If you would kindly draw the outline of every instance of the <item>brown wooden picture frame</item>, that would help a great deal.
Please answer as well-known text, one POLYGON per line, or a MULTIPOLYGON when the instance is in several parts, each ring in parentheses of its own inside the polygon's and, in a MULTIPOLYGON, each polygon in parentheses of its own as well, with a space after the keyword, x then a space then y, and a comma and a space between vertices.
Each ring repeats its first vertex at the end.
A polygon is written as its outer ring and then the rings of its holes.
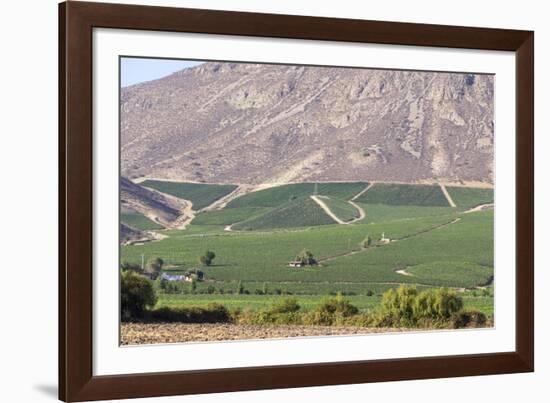
POLYGON ((59 398, 65 401, 76 401, 205 393, 417 379, 525 372, 534 371, 534 119, 534 32, 525 31, 356 20, 174 8, 79 2, 67 2, 59 5, 59 398), (94 258, 92 243, 92 30, 97 27, 283 38, 511 51, 516 53, 516 143, 517 147, 516 228, 516 350, 498 353, 293 365, 105 376, 93 376, 92 367, 92 262, 94 258))

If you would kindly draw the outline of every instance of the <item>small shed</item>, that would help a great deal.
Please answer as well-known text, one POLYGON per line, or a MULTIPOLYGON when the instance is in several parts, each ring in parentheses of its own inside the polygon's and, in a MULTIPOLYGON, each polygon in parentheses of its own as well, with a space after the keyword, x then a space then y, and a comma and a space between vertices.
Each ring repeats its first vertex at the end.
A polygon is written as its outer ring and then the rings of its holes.
POLYGON ((379 241, 380 243, 385 244, 390 243, 391 241, 391 239, 385 237, 385 233, 382 233, 382 235, 379 241))
POLYGON ((290 261, 288 264, 289 267, 297 268, 305 266, 304 262, 301 260, 297 260, 293 261, 290 261))

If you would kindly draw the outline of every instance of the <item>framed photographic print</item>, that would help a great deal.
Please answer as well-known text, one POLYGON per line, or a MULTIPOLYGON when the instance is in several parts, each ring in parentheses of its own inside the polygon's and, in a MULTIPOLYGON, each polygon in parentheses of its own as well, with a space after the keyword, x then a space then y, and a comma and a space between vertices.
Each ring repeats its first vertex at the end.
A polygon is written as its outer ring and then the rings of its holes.
POLYGON ((533 32, 523 31, 79 2, 60 3, 60 117, 60 271, 59 388, 61 400, 78 401, 534 371, 533 308, 533 32))

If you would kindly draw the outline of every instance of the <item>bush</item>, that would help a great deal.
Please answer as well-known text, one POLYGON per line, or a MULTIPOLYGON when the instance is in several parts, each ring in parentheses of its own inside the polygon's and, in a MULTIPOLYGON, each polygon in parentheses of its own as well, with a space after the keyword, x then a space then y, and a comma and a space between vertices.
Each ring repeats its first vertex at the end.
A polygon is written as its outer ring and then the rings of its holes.
POLYGON ((123 272, 126 271, 132 271, 138 273, 142 273, 143 271, 141 267, 141 265, 137 264, 130 263, 125 261, 121 265, 121 269, 123 272))
POLYGON ((170 307, 163 307, 153 310, 148 313, 148 318, 155 321, 166 322, 197 323, 220 323, 231 322, 232 318, 230 312, 224 305, 216 303, 211 303, 204 307, 180 307, 176 308, 170 307))
POLYGON ((444 288, 426 290, 419 294, 414 305, 414 316, 417 320, 421 318, 428 318, 438 320, 445 320, 450 318, 455 313, 461 310, 463 306, 462 300, 455 291, 444 288))
POLYGON ((382 297, 382 305, 385 312, 399 322, 402 322, 408 326, 414 322, 414 307, 416 298, 418 294, 416 287, 406 286, 402 285, 396 289, 391 289, 384 293, 382 297))
POLYGON ((463 306, 463 302, 456 292, 447 288, 431 289, 418 293, 415 287, 401 285, 398 289, 391 289, 384 293, 382 300, 383 312, 396 324, 407 326, 415 326, 420 321, 425 325, 434 326, 438 327, 442 322, 448 322, 452 315, 461 310, 463 306))
POLYGON ((122 272, 121 281, 121 315, 123 320, 142 318, 146 308, 151 308, 157 303, 157 298, 151 281, 141 276, 130 271, 122 272))
POLYGON ((321 304, 318 309, 320 311, 324 311, 333 314, 337 314, 347 317, 358 313, 358 308, 351 304, 348 299, 344 298, 340 293, 337 296, 325 299, 321 304))
POLYGON ((284 297, 286 298, 281 298, 274 301, 268 312, 275 313, 289 313, 296 312, 300 310, 300 306, 296 298, 288 297, 284 297))
POLYGON ((480 311, 474 310, 469 310, 467 311, 461 311, 457 312, 452 315, 451 320, 452 327, 456 329, 460 328, 471 327, 480 327, 486 325, 488 320, 486 315, 480 311))
POLYGON ((346 318, 352 317, 358 313, 358 308, 351 304, 348 299, 344 298, 340 293, 337 296, 325 299, 316 309, 305 314, 303 320, 305 324, 314 325, 322 325, 327 326, 344 324, 346 318))
POLYGON ((164 293, 169 294, 179 294, 183 293, 183 284, 180 282, 169 281, 165 279, 161 279, 159 283, 159 287, 164 293))

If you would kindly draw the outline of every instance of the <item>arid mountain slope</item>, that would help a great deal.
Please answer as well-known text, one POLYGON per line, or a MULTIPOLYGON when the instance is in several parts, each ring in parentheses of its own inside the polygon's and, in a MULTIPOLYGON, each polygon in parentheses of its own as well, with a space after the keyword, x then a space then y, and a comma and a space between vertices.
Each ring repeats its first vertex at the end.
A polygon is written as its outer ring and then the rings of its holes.
MULTIPOLYGON (((163 194, 148 189, 138 184, 136 184, 124 177, 121 177, 120 186, 120 194, 121 208, 123 212, 138 212, 163 225, 170 227, 175 226, 177 221, 181 216, 185 208, 185 201, 171 198, 163 194)), ((128 239, 134 234, 128 233, 128 239)))
POLYGON ((431 179, 493 182, 493 76, 483 75, 247 64, 206 63, 161 79, 121 89, 121 151, 123 175, 132 178, 143 176, 176 180, 251 184, 283 182, 369 180, 412 182, 431 179))

